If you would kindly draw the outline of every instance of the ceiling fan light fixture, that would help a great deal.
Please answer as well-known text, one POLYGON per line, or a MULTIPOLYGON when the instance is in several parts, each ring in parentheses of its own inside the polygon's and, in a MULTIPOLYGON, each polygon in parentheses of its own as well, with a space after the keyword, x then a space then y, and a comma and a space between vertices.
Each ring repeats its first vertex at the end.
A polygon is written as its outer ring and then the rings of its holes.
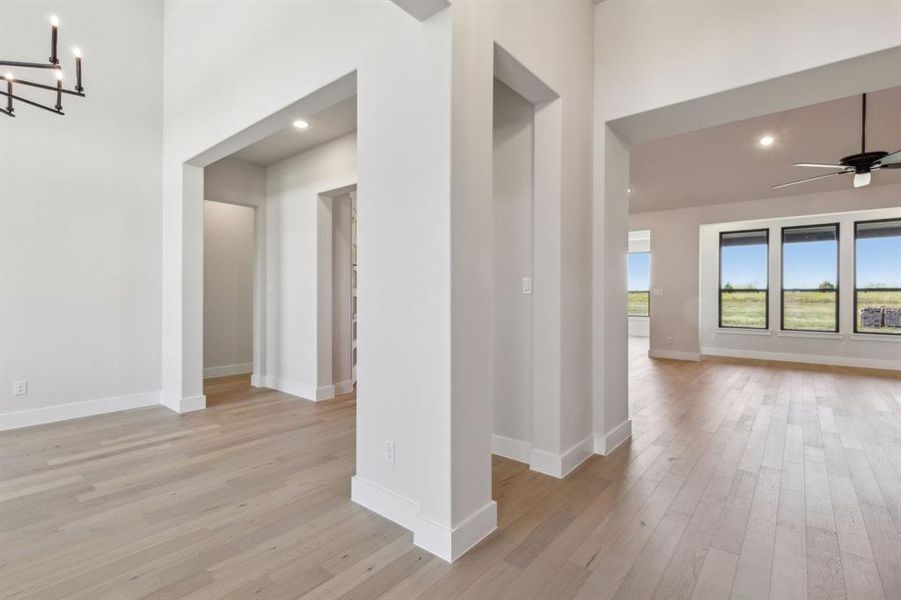
POLYGON ((871 172, 864 172, 862 173, 855 173, 853 181, 853 187, 856 188, 864 187, 870 184, 871 178, 871 172))

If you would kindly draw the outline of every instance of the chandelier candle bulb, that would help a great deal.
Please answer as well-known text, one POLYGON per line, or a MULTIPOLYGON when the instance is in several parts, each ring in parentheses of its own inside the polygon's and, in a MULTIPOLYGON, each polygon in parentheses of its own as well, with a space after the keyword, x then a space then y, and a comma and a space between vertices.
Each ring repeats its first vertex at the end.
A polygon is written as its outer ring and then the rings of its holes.
POLYGON ((50 63, 55 64, 59 63, 57 52, 58 34, 59 21, 57 16, 53 15, 50 19, 51 25, 51 50, 50 63))
POLYGON ((76 65, 76 83, 75 90, 80 93, 83 92, 82 79, 82 55, 81 51, 79 47, 76 47, 72 50, 75 57, 76 65))
POLYGON ((5 77, 6 81, 7 93, 7 107, 6 109, 9 114, 12 114, 14 110, 13 103, 12 93, 13 89, 13 77, 12 73, 7 73, 5 77))
POLYGON ((58 112, 62 110, 61 98, 62 100, 62 84, 63 74, 61 70, 56 70, 57 84, 57 98, 55 107, 58 112))

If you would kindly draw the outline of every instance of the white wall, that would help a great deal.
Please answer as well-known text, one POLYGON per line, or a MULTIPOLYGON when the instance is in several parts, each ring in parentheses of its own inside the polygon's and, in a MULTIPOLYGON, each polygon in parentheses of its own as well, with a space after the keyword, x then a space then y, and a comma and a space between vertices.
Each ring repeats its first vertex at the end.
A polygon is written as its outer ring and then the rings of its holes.
MULTIPOLYGON (((700 254, 699 235, 701 225, 843 212, 850 208, 869 209, 898 206, 901 186, 874 186, 856 190, 804 195, 665 211, 632 214, 628 223, 631 229, 649 229, 651 233, 652 260, 651 265, 651 289, 663 289, 664 296, 652 298, 650 351, 656 355, 677 358, 696 359, 700 350, 699 295, 700 275, 699 266, 702 260, 710 260, 711 253, 716 257, 718 252, 706 247, 704 256, 700 254)), ((847 274, 848 269, 843 269, 843 277, 847 274)))
POLYGON ((253 319, 254 237, 254 208, 212 201, 204 201, 204 377, 211 377, 248 373, 253 371, 253 319))
POLYGON ((321 398, 328 395, 326 387, 332 383, 332 227, 331 199, 320 195, 356 183, 357 135, 350 134, 269 166, 266 170, 267 250, 267 370, 263 375, 266 386, 311 399, 321 398))
POLYGON ((204 194, 206 198, 225 203, 247 206, 260 207, 265 203, 266 193, 265 167, 232 157, 227 157, 212 164, 204 169, 204 194))
POLYGON ((522 277, 532 277, 532 178, 534 106, 499 80, 494 81, 493 169, 493 213, 494 262, 493 271, 494 389, 494 452, 528 463, 532 440, 532 296, 522 294, 522 277))
MULTIPOLYGON (((111 1, 26 2, 0 2, 0 56, 9 60, 44 62, 48 54, 49 34, 48 15, 57 14, 61 22, 59 51, 69 86, 75 73, 70 47, 79 44, 83 51, 86 98, 63 97, 65 116, 58 116, 17 102, 15 119, 0 115, 0 382, 0 429, 158 403, 160 384, 160 228, 162 36, 162 4, 154 1, 117 2, 111 1), (28 395, 12 396, 13 381, 28 380, 28 395), (140 65, 140 76, 123 79, 123 74, 134 73, 135 65, 140 65)), ((23 96, 53 104, 54 94, 18 89, 23 96)), ((9 68, 18 77, 44 81, 46 75, 9 68)))
POLYGON ((600 121, 607 121, 893 47, 901 44, 901 2, 877 0, 822 0, 811 2, 784 0, 761 2, 755 0, 674 2, 655 0, 608 0, 595 7, 597 91, 600 121), (849 11, 856 15, 854 26, 848 26, 849 11))
MULTIPOLYGON (((768 219, 700 226, 700 334, 702 354, 783 360, 850 366, 858 366, 901 370, 901 338, 854 333, 854 221, 901 218, 901 207, 887 209, 778 219, 768 219), (780 331, 781 256, 781 227, 839 222, 839 329, 838 333, 780 331), (769 301, 769 327, 765 330, 720 329, 718 325, 719 261, 719 235, 721 231, 766 228, 770 233, 768 269, 769 301)), ((901 186, 892 186, 896 205, 898 201, 901 186)), ((845 207, 858 203, 846 202, 845 207)))

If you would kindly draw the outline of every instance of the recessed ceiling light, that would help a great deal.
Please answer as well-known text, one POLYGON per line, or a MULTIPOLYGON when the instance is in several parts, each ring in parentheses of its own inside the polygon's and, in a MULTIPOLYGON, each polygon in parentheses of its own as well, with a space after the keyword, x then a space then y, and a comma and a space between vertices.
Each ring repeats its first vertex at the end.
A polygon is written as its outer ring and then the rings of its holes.
POLYGON ((628 189, 627 187, 627 193, 631 194, 632 192, 632 190, 630 186, 628 189))
POLYGON ((305 129, 309 127, 309 123, 303 120, 296 120, 292 123, 294 127, 300 129, 305 129))
POLYGON ((769 135, 764 135, 766 136, 761 137, 759 141, 759 144, 764 147, 766 147, 770 146, 774 143, 774 139, 773 137, 769 135))

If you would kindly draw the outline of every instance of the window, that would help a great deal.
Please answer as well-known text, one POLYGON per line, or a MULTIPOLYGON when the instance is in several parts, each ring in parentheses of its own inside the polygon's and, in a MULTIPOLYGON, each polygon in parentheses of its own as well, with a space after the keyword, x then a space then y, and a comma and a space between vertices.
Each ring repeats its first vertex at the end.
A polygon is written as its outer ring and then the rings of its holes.
POLYGON ((726 232, 720 232, 720 253, 719 326, 723 328, 743 328, 764 329, 768 327, 768 229, 759 230, 726 232))
POLYGON ((649 282, 649 272, 650 252, 635 252, 628 254, 628 316, 649 316, 650 291, 649 282))
POLYGON ((855 222, 855 332, 901 335, 901 219, 855 222))
POLYGON ((781 325, 782 330, 837 332, 839 328, 838 311, 838 244, 839 224, 787 227, 782 229, 782 266, 781 325))

